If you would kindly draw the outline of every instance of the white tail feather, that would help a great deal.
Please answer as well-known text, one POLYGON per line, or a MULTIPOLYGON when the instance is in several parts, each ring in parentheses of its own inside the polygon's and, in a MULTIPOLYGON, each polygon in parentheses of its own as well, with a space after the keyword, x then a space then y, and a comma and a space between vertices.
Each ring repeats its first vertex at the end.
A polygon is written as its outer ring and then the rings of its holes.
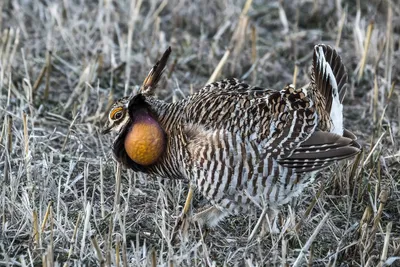
POLYGON ((339 96, 339 91, 335 75, 330 65, 326 60, 324 54, 323 48, 320 45, 318 48, 318 52, 316 53, 319 70, 316 70, 321 72, 323 77, 327 79, 332 88, 332 104, 330 112, 330 115, 332 123, 332 127, 330 132, 341 135, 343 135, 343 106, 341 103, 339 96))

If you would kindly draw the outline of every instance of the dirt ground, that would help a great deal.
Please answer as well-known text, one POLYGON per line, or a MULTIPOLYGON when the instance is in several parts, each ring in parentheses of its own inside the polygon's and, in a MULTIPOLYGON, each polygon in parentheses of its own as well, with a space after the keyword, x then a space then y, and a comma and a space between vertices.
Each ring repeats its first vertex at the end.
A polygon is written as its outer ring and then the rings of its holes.
MULTIPOLYGON (((82 266, 117 266, 400 266, 400 86, 399 82, 400 58, 400 0, 351 0, 218 1, 152 0, 147 1, 39 0, 1 0, 0 5, 0 241, 0 266, 82 266), (248 243, 248 237, 260 215, 260 211, 228 218, 205 235, 195 224, 190 225, 186 236, 180 236, 178 243, 171 240, 173 226, 182 209, 188 188, 187 181, 164 180, 118 168, 111 154, 113 135, 101 135, 100 130, 111 103, 138 88, 152 66, 169 45, 173 48, 171 58, 157 94, 162 100, 177 101, 204 86, 229 49, 229 53, 217 78, 236 77, 254 85, 279 90, 296 78, 296 85, 308 83, 313 49, 317 43, 325 43, 337 48, 349 73, 349 87, 344 104, 345 127, 357 135, 364 151, 358 158, 338 164, 322 173, 310 188, 283 209, 279 216, 280 235, 269 234, 258 236, 248 243)), ((192 213, 205 206, 207 202, 196 193, 192 213)))

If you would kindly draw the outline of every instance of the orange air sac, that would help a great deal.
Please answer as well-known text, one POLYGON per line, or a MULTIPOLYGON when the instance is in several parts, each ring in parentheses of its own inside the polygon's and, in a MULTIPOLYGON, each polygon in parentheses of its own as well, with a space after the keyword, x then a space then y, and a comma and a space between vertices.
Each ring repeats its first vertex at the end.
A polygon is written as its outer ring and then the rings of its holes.
POLYGON ((155 163, 161 156, 165 149, 165 135, 163 130, 158 123, 150 115, 146 114, 141 114, 135 118, 130 130, 126 136, 124 144, 126 152, 131 159, 135 162, 141 165, 147 166, 155 163))

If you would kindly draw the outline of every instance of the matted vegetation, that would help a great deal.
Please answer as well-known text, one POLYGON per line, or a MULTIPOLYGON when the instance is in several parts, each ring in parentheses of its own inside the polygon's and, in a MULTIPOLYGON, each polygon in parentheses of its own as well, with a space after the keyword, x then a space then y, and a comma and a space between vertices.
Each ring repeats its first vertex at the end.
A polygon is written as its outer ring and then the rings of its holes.
MULTIPOLYGON (((288 266, 381 266, 385 264, 400 265, 400 88, 399 82, 400 40, 400 0, 366 1, 317 0, 301 1, 187 1, 183 0, 157 1, 2 0, 0 4, 0 216, 0 265, 31 266, 73 265, 176 266, 288 266), (162 52, 170 45, 173 49, 171 61, 158 90, 159 97, 172 102, 200 88, 211 79, 236 76, 253 84, 278 90, 295 79, 297 85, 308 83, 313 47, 319 42, 337 47, 349 72, 350 84, 345 103, 345 126, 357 135, 364 151, 357 159, 336 165, 322 173, 313 185, 279 215, 282 235, 268 235, 247 241, 261 211, 228 218, 204 237, 197 225, 191 225, 182 241, 172 243, 171 236, 175 220, 182 210, 188 182, 149 177, 119 168, 111 155, 112 136, 102 136, 99 132, 108 108, 113 101, 136 90, 162 52)), ((197 194, 193 204, 194 211, 206 205, 197 194)))

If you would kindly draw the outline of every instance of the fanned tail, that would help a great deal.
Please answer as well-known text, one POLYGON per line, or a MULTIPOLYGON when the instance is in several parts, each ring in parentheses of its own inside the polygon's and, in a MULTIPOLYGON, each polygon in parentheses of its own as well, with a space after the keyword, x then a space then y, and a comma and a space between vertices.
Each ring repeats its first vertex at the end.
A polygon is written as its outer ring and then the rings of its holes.
POLYGON ((329 113, 332 126, 330 132, 320 131, 318 130, 311 134, 309 138, 303 142, 287 156, 277 160, 283 166, 293 169, 298 173, 317 171, 327 167, 337 161, 355 156, 361 151, 361 146, 357 143, 355 135, 349 131, 343 128, 343 116, 342 112, 343 108, 342 103, 347 87, 347 73, 340 57, 332 47, 321 44, 315 46, 314 51, 313 66, 311 78, 311 86, 324 97, 326 106, 324 107, 327 113, 329 113))
POLYGON ((342 111, 343 109, 342 102, 346 92, 348 75, 342 62, 341 58, 333 48, 327 45, 320 44, 315 46, 314 50, 313 65, 311 78, 313 87, 320 92, 325 99, 326 103, 325 109, 330 115, 333 126, 331 132, 341 135, 343 135, 343 116, 342 111))

